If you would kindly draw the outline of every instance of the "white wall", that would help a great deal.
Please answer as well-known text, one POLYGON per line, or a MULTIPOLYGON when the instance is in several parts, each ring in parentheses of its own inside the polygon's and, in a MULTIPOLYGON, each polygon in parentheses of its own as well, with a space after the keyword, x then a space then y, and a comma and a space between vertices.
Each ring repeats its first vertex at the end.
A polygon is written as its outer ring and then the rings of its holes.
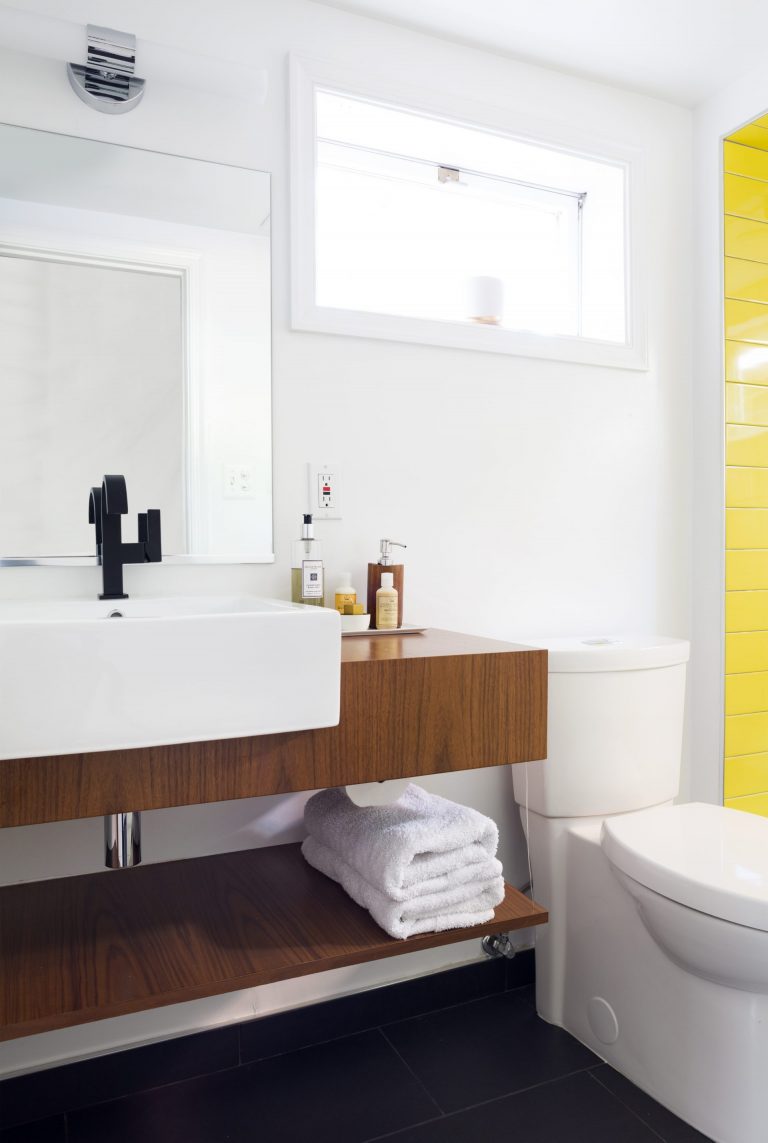
MULTIPOLYGON (((642 629, 685 635, 688 630, 690 406, 690 112, 658 101, 525 65, 299 0, 223 0, 218 5, 178 0, 66 0, 66 15, 207 53, 235 53, 270 72, 267 104, 257 109, 158 86, 135 112, 124 117, 98 116, 70 95, 62 66, 8 55, 0 61, 0 120, 256 166, 273 174, 275 566, 125 569, 128 592, 244 590, 286 596, 288 589, 288 554, 305 500, 305 461, 318 458, 338 463, 344 474, 344 520, 317 526, 327 544, 329 573, 350 568, 358 586, 383 534, 407 541, 406 616, 430 624, 508 639, 540 633, 642 629), (435 348, 293 332, 288 327, 288 209, 286 58, 288 50, 399 71, 406 81, 449 93, 458 85, 479 101, 507 109, 512 131, 517 109, 645 149, 647 170, 650 370, 640 373, 435 348)), ((0 1072, 185 1030, 413 974, 478 955, 478 941, 471 944, 31 1038, 0 1049, 0 1072)), ((146 860, 161 860, 296 837, 303 796, 146 813, 144 825, 146 860)), ((0 831, 1 879, 11 881, 98 868, 100 822, 92 821, 0 831)), ((528 879, 508 770, 433 778, 425 785, 491 812, 500 823, 507 876, 515 883, 528 879)), ((97 569, 11 569, 0 573, 0 595, 93 594, 97 569)), ((62 15, 60 0, 26 0, 30 10, 62 15)))

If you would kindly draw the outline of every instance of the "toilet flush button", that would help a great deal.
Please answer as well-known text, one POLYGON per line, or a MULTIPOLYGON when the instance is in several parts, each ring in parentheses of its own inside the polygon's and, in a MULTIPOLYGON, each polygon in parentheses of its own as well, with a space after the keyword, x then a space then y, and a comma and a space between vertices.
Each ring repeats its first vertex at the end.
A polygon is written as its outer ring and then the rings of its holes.
POLYGON ((601 1043, 608 1045, 615 1043, 619 1035, 619 1027, 616 1015, 610 1004, 601 997, 592 997, 587 1004, 587 1016, 589 1025, 593 1033, 601 1043))

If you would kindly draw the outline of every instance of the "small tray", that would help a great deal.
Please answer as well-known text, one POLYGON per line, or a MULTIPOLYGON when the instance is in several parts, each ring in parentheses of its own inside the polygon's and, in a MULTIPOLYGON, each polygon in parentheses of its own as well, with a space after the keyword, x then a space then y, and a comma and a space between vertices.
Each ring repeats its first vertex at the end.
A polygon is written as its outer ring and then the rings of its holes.
POLYGON ((342 638, 368 636, 393 636, 419 634, 423 633, 428 629, 423 626, 405 625, 396 629, 374 629, 370 628, 362 631, 342 631, 342 638))

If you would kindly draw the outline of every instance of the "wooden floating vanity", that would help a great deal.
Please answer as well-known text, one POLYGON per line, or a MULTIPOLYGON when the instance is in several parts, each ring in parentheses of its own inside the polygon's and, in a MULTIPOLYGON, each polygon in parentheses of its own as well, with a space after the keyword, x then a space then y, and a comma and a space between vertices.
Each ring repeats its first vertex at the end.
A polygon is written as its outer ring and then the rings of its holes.
MULTIPOLYGON (((216 994, 545 922, 547 912, 510 887, 491 924, 397 941, 389 937, 340 888, 304 863, 297 845, 285 845, 0 888, 0 1040, 216 994)), ((0 826, 13 826, 282 793, 384 779, 464 770, 543 758, 546 754, 547 652, 440 630, 421 635, 356 637, 342 642, 341 717, 338 727, 294 733, 122 751, 0 761, 0 826)))

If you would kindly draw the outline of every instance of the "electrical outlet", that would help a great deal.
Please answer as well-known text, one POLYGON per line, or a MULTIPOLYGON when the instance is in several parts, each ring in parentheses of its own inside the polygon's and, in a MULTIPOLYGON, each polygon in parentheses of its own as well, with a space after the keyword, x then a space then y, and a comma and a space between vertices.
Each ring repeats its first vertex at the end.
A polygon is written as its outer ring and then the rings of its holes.
POLYGON ((313 517, 318 520, 341 519, 340 473, 338 465, 325 462, 309 462, 308 467, 308 500, 313 517))
POLYGON ((224 497, 228 499, 252 499, 254 495, 254 476, 252 467, 246 464, 239 465, 226 465, 224 472, 224 497))

